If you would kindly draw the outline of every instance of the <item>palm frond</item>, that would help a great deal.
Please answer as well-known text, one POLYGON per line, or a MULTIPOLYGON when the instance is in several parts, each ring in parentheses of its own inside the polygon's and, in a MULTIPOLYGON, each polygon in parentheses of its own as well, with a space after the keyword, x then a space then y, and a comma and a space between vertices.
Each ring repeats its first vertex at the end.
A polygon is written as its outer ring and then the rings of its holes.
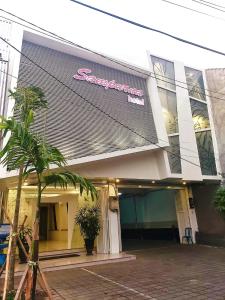
POLYGON ((87 192, 86 193, 91 195, 92 199, 95 199, 97 196, 97 192, 93 184, 88 180, 79 175, 66 170, 65 172, 52 173, 45 175, 42 177, 42 181, 44 188, 51 185, 56 187, 58 186, 65 189, 70 185, 74 186, 75 188, 79 185, 80 193, 81 194, 85 191, 87 192))
POLYGON ((28 150, 33 139, 33 135, 29 131, 28 129, 23 126, 24 125, 13 118, 7 119, 1 118, 0 129, 2 129, 4 138, 8 133, 11 133, 5 146, 1 149, 0 154, 1 163, 8 168, 9 171, 14 170, 19 168, 21 164, 25 164, 29 159, 28 155, 29 151, 28 150))
POLYGON ((18 112, 19 117, 21 121, 27 124, 28 127, 33 121, 33 118, 34 112, 39 111, 39 110, 45 108, 43 109, 48 108, 47 101, 46 101, 44 93, 41 88, 34 86, 30 86, 26 87, 18 87, 15 91, 9 90, 9 96, 13 98, 15 100, 15 104, 14 108, 16 112, 18 112))

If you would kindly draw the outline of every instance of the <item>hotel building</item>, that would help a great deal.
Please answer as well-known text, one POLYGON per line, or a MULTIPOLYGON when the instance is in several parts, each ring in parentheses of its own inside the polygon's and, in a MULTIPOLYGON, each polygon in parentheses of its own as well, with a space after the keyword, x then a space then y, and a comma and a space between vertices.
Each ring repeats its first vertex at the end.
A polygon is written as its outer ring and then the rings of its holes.
MULTIPOLYGON (((67 43, 54 38, 47 37, 11 24, 1 19, 1 35, 22 54, 1 41, 0 46, 0 112, 7 117, 13 116, 13 99, 8 98, 8 90, 16 87, 33 85, 42 88, 48 101, 49 109, 37 115, 33 130, 44 136, 48 142, 60 149, 67 159, 69 170, 74 171, 92 180, 98 191, 101 210, 101 231, 96 243, 98 253, 118 253, 126 248, 126 241, 130 239, 158 240, 163 239, 184 242, 185 228, 191 228, 194 244, 196 240, 196 234, 199 230, 195 207, 198 199, 204 196, 199 191, 200 187, 211 187, 218 183, 220 170, 216 138, 209 99, 205 92, 207 85, 204 72, 179 62, 160 57, 150 52, 147 53, 149 64, 145 69, 67 43)), ((42 197, 40 231, 40 236, 44 250, 79 249, 84 247, 79 229, 74 223, 74 217, 79 207, 91 200, 86 196, 80 196, 77 190, 70 187, 66 190, 48 188, 42 197)), ((5 206, 11 216, 15 199, 17 172, 9 172, 1 166, 0 173, 1 206, 5 206)), ((31 226, 34 215, 34 204, 36 200, 36 188, 29 184, 23 186, 21 210, 21 223, 24 215, 28 216, 27 224, 31 226)))

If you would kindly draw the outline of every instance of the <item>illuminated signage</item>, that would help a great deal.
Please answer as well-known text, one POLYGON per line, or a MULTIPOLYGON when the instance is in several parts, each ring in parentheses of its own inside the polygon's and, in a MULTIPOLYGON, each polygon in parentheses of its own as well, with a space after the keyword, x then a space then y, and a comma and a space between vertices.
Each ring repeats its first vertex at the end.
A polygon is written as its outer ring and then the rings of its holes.
MULTIPOLYGON (((84 68, 80 68, 77 72, 78 73, 73 76, 74 79, 82 81, 86 81, 90 83, 104 87, 106 90, 109 89, 113 89, 127 93, 133 95, 140 97, 142 97, 144 94, 143 90, 141 90, 128 86, 130 85, 125 84, 117 83, 114 79, 109 81, 105 79, 99 78, 93 75, 86 75, 92 73, 91 69, 84 68)), ((134 101, 129 101, 129 95, 128 98, 128 102, 130 102, 135 103, 141 105, 145 105, 140 103, 144 103, 144 99, 132 98, 130 97, 134 101), (136 102, 141 102, 139 103, 138 103, 136 102)))

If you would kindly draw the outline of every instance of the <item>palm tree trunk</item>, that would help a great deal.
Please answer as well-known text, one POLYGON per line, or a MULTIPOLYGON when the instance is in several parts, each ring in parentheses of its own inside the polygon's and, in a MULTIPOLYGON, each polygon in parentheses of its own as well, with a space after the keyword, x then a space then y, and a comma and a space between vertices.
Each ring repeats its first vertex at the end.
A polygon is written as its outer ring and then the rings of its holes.
POLYGON ((19 173, 17 191, 15 207, 13 220, 9 242, 8 253, 7 252, 6 272, 4 285, 3 298, 1 299, 5 300, 7 296, 7 295, 10 291, 14 290, 14 276, 15 262, 15 258, 17 242, 18 225, 19 219, 19 214, 20 206, 21 194, 23 178, 23 171, 24 167, 20 165, 19 173))
POLYGON ((38 194, 36 208, 35 220, 34 222, 33 231, 32 250, 31 259, 33 263, 32 270, 33 275, 32 278, 31 298, 33 300, 35 299, 35 295, 37 278, 38 265, 39 255, 39 233, 40 213, 40 208, 41 196, 42 190, 41 183, 39 175, 38 176, 38 194))

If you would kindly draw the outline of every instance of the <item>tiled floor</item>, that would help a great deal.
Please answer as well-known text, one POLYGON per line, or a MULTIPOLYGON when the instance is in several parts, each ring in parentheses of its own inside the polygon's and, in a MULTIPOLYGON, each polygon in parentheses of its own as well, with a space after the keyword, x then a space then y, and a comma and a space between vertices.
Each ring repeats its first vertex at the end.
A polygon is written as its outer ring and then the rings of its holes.
POLYGON ((225 248, 214 248, 203 246, 167 246, 165 247, 147 249, 140 251, 133 251, 129 253, 137 255, 137 259, 132 261, 113 264, 102 265, 72 270, 53 272, 47 273, 48 282, 55 292, 55 299, 93 300, 136 299, 145 299, 170 300, 175 299, 182 300, 186 299, 191 300, 225 300, 225 248))
POLYGON ((170 245, 129 252, 135 254, 138 259, 129 261, 112 264, 105 264, 80 268, 55 271, 46 273, 47 280, 53 292, 54 300, 66 299, 67 300, 110 300, 135 299, 175 300, 225 300, 225 249, 202 246, 192 246, 170 245))

